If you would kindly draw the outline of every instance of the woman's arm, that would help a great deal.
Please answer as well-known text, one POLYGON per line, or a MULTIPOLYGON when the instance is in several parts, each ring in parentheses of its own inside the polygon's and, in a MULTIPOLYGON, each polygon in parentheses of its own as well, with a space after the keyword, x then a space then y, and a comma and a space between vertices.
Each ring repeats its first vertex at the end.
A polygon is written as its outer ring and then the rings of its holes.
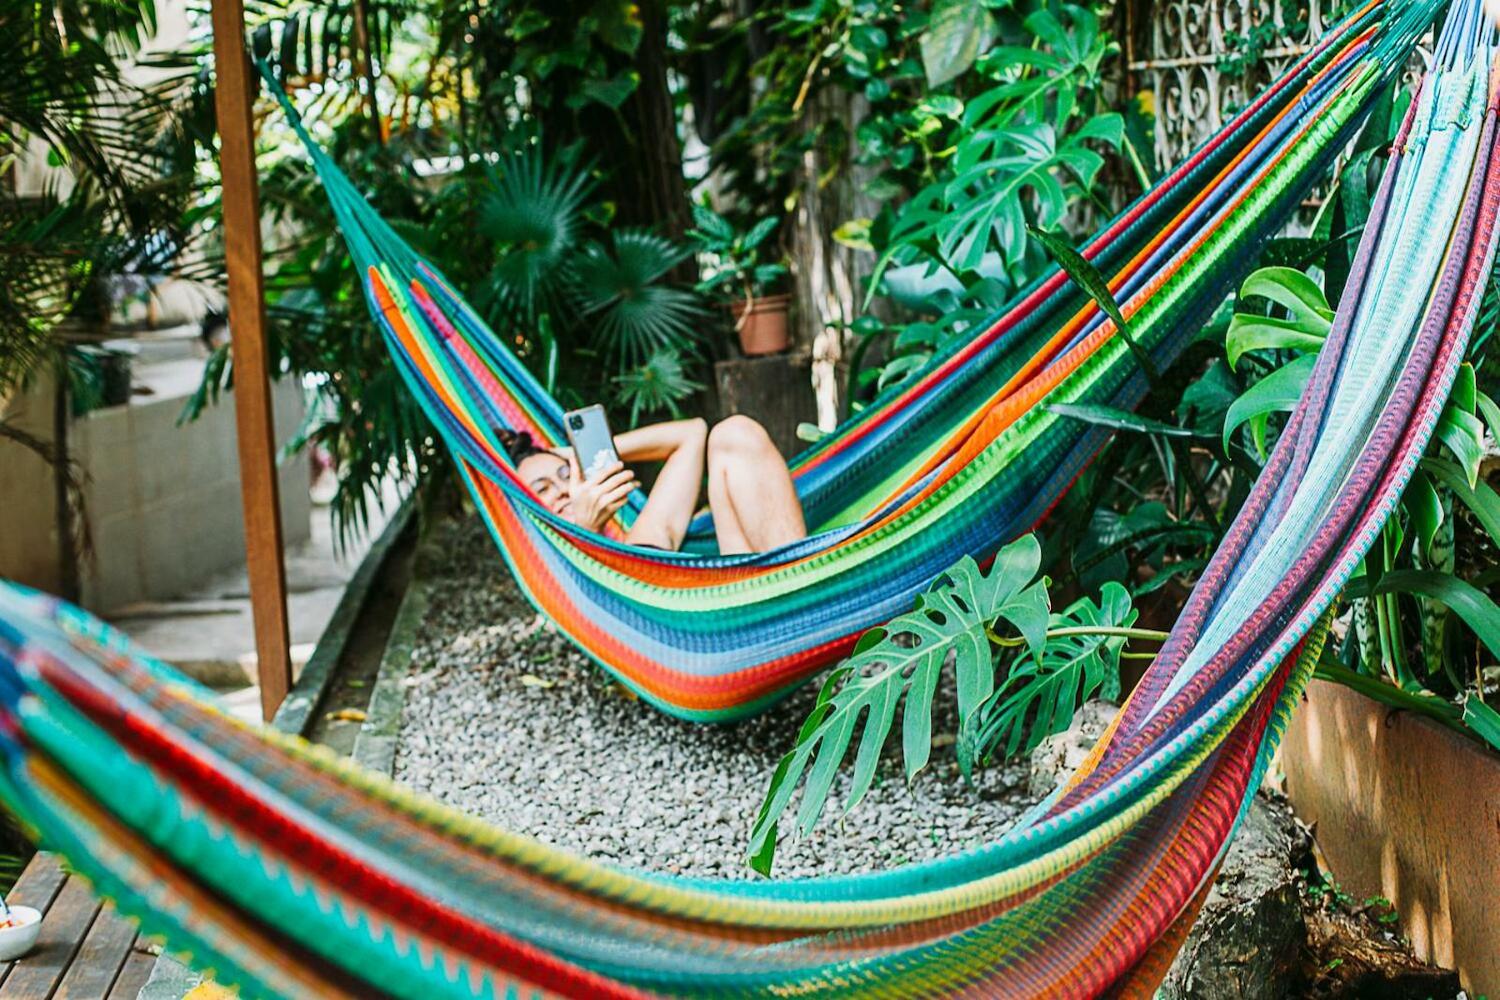
POLYGON ((647 426, 615 437, 616 449, 625 461, 664 461, 645 505, 627 537, 628 542, 672 550, 680 548, 689 522, 696 510, 705 465, 707 426, 702 419, 689 419, 647 426))
POLYGON ((686 446, 699 446, 706 440, 707 426, 702 418, 693 418, 649 425, 614 436, 615 447, 622 461, 627 463, 641 461, 667 461, 673 453, 686 446))

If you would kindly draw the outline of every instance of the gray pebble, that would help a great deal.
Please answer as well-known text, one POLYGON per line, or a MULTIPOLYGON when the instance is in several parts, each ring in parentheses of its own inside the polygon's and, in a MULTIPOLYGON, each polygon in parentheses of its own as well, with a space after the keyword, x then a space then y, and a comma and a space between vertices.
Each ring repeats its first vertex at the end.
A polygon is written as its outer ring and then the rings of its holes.
MULTIPOLYGON (((708 726, 679 722, 652 709, 609 680, 524 601, 475 517, 436 525, 433 539, 444 558, 428 561, 429 609, 414 650, 396 763, 398 781, 497 825, 608 861, 697 876, 757 878, 744 863, 749 832, 771 775, 811 708, 819 686, 811 682, 758 717, 730 725, 708 726)), ((807 838, 795 838, 784 821, 774 872, 781 878, 871 871, 945 855, 998 838, 1037 797, 1028 792, 1026 761, 983 769, 969 790, 951 764, 951 747, 935 748, 932 765, 908 788, 900 769, 898 724, 880 779, 848 819, 838 819, 850 774, 841 772, 821 821, 807 838)), ((954 732, 952 699, 936 698, 934 732, 954 732)))

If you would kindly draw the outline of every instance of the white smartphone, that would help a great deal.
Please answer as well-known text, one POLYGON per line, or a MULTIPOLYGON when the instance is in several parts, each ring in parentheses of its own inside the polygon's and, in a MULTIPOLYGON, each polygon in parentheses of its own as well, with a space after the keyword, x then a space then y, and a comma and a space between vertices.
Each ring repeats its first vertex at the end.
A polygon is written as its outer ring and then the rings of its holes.
POLYGON ((602 406, 597 404, 568 412, 564 415, 565 430, 584 476, 591 478, 600 470, 620 461, 602 406))

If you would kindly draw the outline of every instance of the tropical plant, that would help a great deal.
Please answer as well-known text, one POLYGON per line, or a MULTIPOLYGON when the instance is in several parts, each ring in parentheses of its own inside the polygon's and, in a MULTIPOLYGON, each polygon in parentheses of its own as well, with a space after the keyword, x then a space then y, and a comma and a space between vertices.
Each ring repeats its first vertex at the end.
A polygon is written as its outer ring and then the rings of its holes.
MULTIPOLYGON (((585 245, 570 262, 568 274, 576 307, 592 329, 589 340, 608 359, 627 365, 642 365, 653 359, 675 358, 680 370, 682 355, 698 341, 704 314, 699 298, 691 291, 669 283, 669 277, 689 252, 662 236, 639 228, 618 228, 585 245)), ((659 406, 647 406, 647 410, 674 407, 686 393, 667 393, 659 406)))
POLYGON ((191 208, 203 105, 183 99, 190 66, 170 57, 141 58, 140 51, 155 29, 155 5, 149 0, 104 4, 54 0, 0 10, 0 171, 9 183, 0 184, 0 392, 0 438, 31 451, 52 466, 58 499, 56 518, 63 553, 61 591, 77 600, 77 565, 90 554, 89 527, 83 509, 82 472, 67 458, 68 411, 86 396, 87 367, 60 332, 67 319, 81 336, 101 337, 107 329, 117 282, 125 275, 155 275, 175 267, 197 220, 191 208), (43 371, 50 371, 57 386, 52 439, 43 441, 6 420, 7 401, 43 371), (156 83, 133 83, 126 67, 150 62, 156 83), (16 182, 39 166, 46 167, 40 188, 29 190, 16 182))
POLYGON ((987 574, 966 556, 917 599, 914 610, 864 634, 850 658, 829 674, 793 748, 778 763, 751 834, 750 864, 760 872, 770 873, 782 818, 800 785, 802 794, 792 824, 803 837, 812 831, 823 811, 838 772, 857 734, 858 746, 843 810, 846 814, 862 801, 877 777, 883 753, 901 707, 901 753, 908 782, 927 766, 933 746, 933 704, 944 675, 951 675, 959 722, 955 745, 956 758, 967 776, 978 764, 1032 750, 1044 737, 1067 728, 1081 702, 1095 696, 1119 697, 1119 664, 1127 640, 1161 640, 1162 633, 1133 628, 1135 616, 1128 593, 1117 584, 1107 586, 1096 603, 1085 596, 1058 613, 1049 613, 1048 578, 1039 575, 1043 548, 1030 534, 1001 549, 987 574))
POLYGON ((620 404, 629 407, 630 424, 639 424, 645 414, 668 412, 674 419, 682 416, 681 402, 705 387, 686 374, 680 355, 668 350, 654 354, 639 366, 627 370, 613 379, 620 404))
MULTIPOLYGON (((1472 533, 1463 546, 1470 552, 1500 546, 1500 494, 1481 477, 1484 456, 1500 441, 1500 407, 1479 387, 1474 364, 1466 361, 1459 369, 1454 391, 1440 416, 1428 452, 1403 495, 1400 513, 1388 520, 1349 591, 1350 615, 1343 666, 1417 696, 1438 692, 1472 707, 1465 714, 1481 737, 1494 736, 1483 701, 1487 688, 1484 650, 1500 659, 1500 608, 1485 591, 1495 580, 1464 578, 1456 559, 1459 526, 1472 533), (1403 610, 1403 597, 1415 604, 1415 617, 1403 610)), ((1257 454, 1265 455, 1273 415, 1292 410, 1306 385, 1318 353, 1331 328, 1333 314, 1318 283, 1306 273, 1275 266, 1252 273, 1241 289, 1241 301, 1254 298, 1270 304, 1269 311, 1238 311, 1228 330, 1227 352, 1232 364, 1247 360, 1259 364, 1261 376, 1228 409, 1223 433, 1226 443, 1242 426, 1257 454)), ((1349 674, 1330 664, 1324 673, 1347 682, 1349 674)), ((1366 685, 1360 689, 1379 697, 1380 688, 1366 685)), ((1482 351, 1487 334, 1474 342, 1482 351)))
POLYGON ((602 226, 603 207, 593 200, 594 181, 576 146, 549 156, 539 144, 530 143, 485 170, 478 192, 478 232, 494 246, 493 260, 481 286, 487 292, 479 301, 491 323, 515 342, 533 342, 542 348, 548 389, 558 388, 558 371, 567 371, 571 380, 559 386, 583 399, 600 399, 613 386, 613 401, 630 409, 634 417, 653 411, 673 411, 698 386, 683 375, 683 363, 701 344, 702 305, 693 291, 672 283, 671 274, 690 254, 671 240, 642 228, 602 226))
POLYGON ((41 191, 19 194, 8 184, 0 198, 0 283, 7 291, 0 299, 0 400, 48 361, 58 361, 52 333, 69 314, 86 314, 97 326, 110 310, 109 277, 127 272, 159 273, 182 248, 191 217, 185 214, 193 183, 193 146, 179 132, 184 65, 168 57, 151 61, 160 81, 147 86, 130 82, 123 69, 155 29, 155 6, 150 0, 105 4, 57 1, 14 8, 0 15, 0 162, 8 172, 35 162, 38 147, 53 170, 41 191))
POLYGON ((905 143, 918 151, 919 171, 886 169, 876 187, 881 195, 895 195, 917 180, 916 193, 898 207, 888 204, 876 218, 851 221, 839 234, 849 245, 874 251, 877 257, 867 296, 884 292, 918 315, 917 323, 856 322, 851 329, 861 337, 851 370, 857 381, 851 396, 872 385, 882 388, 909 375, 952 338, 960 337, 1032 279, 1048 261, 1045 235, 1060 232, 1081 206, 1101 202, 1094 189, 1109 152, 1119 150, 1126 139, 1124 116, 1102 106, 1101 66, 1113 46, 1092 10, 1072 5, 1039 6, 1023 16, 1008 37, 982 29, 991 16, 978 7, 964 13, 941 3, 923 39, 922 52, 929 79, 946 80, 970 68, 984 85, 966 96, 931 92, 887 126, 860 129, 873 153, 905 143), (861 372, 864 357, 877 343, 885 348, 885 360, 879 369, 861 372), (985 35, 1001 36, 1001 43, 982 51, 985 35))
POLYGON ((693 209, 695 228, 688 233, 700 255, 702 277, 696 288, 702 293, 725 302, 747 302, 766 294, 769 288, 787 274, 787 267, 780 261, 767 259, 766 239, 776 230, 780 220, 774 217, 762 218, 746 231, 739 231, 731 221, 704 204, 694 204, 693 209))

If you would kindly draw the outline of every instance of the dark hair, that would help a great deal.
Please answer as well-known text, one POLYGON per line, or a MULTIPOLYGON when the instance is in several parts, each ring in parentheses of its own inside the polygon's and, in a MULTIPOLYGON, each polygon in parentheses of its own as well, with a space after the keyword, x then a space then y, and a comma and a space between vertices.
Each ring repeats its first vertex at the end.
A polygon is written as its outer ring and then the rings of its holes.
POLYGON ((501 428, 497 432, 501 444, 505 449, 513 465, 517 466, 528 457, 538 454, 553 454, 550 450, 537 444, 530 433, 526 431, 519 432, 501 428))

